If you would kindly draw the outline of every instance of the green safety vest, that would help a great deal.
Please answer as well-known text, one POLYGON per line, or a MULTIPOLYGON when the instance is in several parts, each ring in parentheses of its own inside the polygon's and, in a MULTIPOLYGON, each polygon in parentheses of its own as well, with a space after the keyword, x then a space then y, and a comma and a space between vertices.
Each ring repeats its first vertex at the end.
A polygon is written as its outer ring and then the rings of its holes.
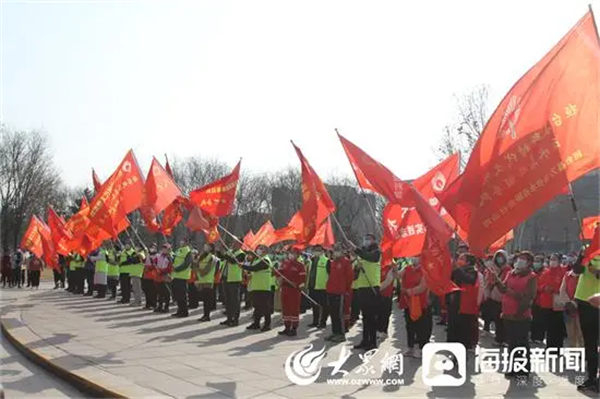
MULTIPOLYGON (((248 291, 271 291, 271 282, 272 278, 271 271, 271 260, 267 257, 262 258, 269 264, 268 268, 264 270, 256 271, 251 272, 251 277, 248 288, 248 291)), ((260 259, 258 258, 253 261, 252 265, 260 264, 260 259)))
POLYGON ((127 251, 123 251, 120 256, 120 273, 124 274, 128 274, 131 275, 133 270, 133 265, 129 264, 123 264, 128 261, 127 260, 129 256, 135 254, 135 249, 131 249, 127 251))
POLYGON ((101 256, 99 260, 96 261, 95 268, 95 272, 100 273, 107 274, 108 272, 108 263, 106 259, 107 259, 108 255, 108 251, 104 250, 101 250, 100 253, 101 256))
POLYGON ((197 280, 195 280, 199 283, 208 284, 213 284, 214 282, 216 269, 215 265, 216 261, 215 257, 211 254, 209 254, 199 263, 199 267, 203 269, 210 263, 213 263, 211 270, 205 276, 200 276, 198 271, 197 280))
POLYGON ((363 267, 359 269, 358 277, 353 283, 353 289, 376 287, 380 287, 381 269, 379 262, 369 262, 365 260, 359 260, 363 267))
POLYGON ((70 270, 74 270, 82 268, 84 263, 83 259, 79 254, 75 254, 75 255, 71 261, 70 264, 70 270))
POLYGON ((114 251, 107 251, 107 255, 108 269, 107 276, 110 277, 119 277, 120 272, 118 263, 116 259, 116 255, 114 251))
MULTIPOLYGON (((185 246, 178 249, 175 253, 173 265, 174 269, 182 265, 184 262, 187 256, 191 251, 191 249, 189 246, 185 246)), ((188 264, 188 267, 183 270, 178 272, 173 270, 172 274, 172 278, 176 279, 180 279, 189 280, 191 277, 191 269, 188 264)))
MULTIPOLYGON (((238 263, 227 262, 225 266, 226 270, 226 282, 231 283, 242 282, 242 270, 238 263)), ((239 255, 245 253, 241 250, 238 250, 233 254, 236 259, 239 255)))
MULTIPOLYGON (((583 272, 579 277, 578 282, 574 296, 574 298, 583 301, 587 302, 589 297, 594 295, 600 293, 600 279, 596 278, 594 274, 588 270, 588 266, 584 266, 583 272)), ((592 259, 591 264, 596 267, 600 266, 595 264, 599 261, 592 259)))
POLYGON ((326 267, 328 260, 327 256, 322 255, 317 262, 317 266, 315 283, 314 290, 325 290, 327 285, 328 275, 326 267))
POLYGON ((141 250, 138 254, 140 259, 140 263, 130 265, 130 275, 133 277, 142 277, 144 269, 144 265, 143 261, 144 257, 144 254, 141 250))

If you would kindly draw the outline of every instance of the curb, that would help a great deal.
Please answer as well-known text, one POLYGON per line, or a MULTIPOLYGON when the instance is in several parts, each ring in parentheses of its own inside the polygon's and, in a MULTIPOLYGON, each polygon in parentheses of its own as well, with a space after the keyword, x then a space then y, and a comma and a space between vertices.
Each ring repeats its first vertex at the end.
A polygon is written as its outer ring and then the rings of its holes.
POLYGON ((92 397, 105 398, 126 398, 126 396, 101 386, 94 382, 69 371, 55 364, 50 360, 34 350, 28 348, 14 337, 5 326, 4 322, 0 321, 0 328, 3 336, 23 355, 37 365, 44 368, 61 379, 69 383, 82 392, 92 397))

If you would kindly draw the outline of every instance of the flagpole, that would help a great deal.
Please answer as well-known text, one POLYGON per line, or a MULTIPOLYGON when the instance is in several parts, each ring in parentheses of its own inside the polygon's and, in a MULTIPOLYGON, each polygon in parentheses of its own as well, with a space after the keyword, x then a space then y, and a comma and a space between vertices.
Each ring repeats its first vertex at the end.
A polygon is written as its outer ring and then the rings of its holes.
POLYGON ((572 207, 573 210, 578 222, 578 224, 580 235, 580 239, 583 239, 583 225, 582 221, 575 199, 574 193, 572 187, 571 182, 568 183, 568 184, 570 199, 572 207))
MULTIPOLYGON (((367 197, 366 193, 361 185, 355 170, 354 171, 354 167, 351 167, 355 176, 358 186, 363 198, 366 202, 369 209, 372 217, 375 223, 377 229, 381 237, 382 235, 383 237, 383 230, 381 226, 379 221, 377 220, 375 212, 373 207, 371 203, 367 197)), ((340 136, 340 134, 337 128, 334 129, 337 135, 340 136)))
MULTIPOLYGON (((310 301, 310 302, 321 308, 323 307, 302 290, 298 288, 295 284, 284 276, 274 267, 270 267, 273 272, 274 270, 277 275, 294 287, 299 289, 300 293, 310 301)), ((225 228, 219 223, 218 226, 226 233, 237 242, 243 245, 243 242, 239 240, 239 238, 225 228)), ((254 250, 250 249, 248 250, 253 253, 258 259, 263 259, 267 256, 259 256, 254 250)), ((227 249, 230 250, 227 246, 222 239, 221 240, 227 249)))
MULTIPOLYGON (((130 225, 130 226, 139 242, 146 251, 148 251, 148 250, 145 244, 138 234, 137 230, 131 223, 128 216, 126 216, 126 218, 128 221, 130 225)), ((129 233, 128 229, 124 230, 126 231, 131 241, 133 242, 133 240, 130 234, 129 233)))

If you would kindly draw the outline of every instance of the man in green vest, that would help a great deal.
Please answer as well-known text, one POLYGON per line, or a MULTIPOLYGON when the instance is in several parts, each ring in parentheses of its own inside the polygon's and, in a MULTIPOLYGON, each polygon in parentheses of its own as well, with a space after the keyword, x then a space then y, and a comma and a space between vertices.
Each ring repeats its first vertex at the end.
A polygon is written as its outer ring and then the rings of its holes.
POLYGON ((226 313, 227 319, 219 324, 231 327, 237 326, 239 323, 240 309, 241 305, 240 300, 240 289, 242 281, 242 269, 240 265, 244 262, 246 255, 237 241, 234 241, 231 251, 217 253, 217 255, 224 263, 221 280, 224 285, 225 301, 226 313))
POLYGON ((72 277, 73 289, 71 292, 75 294, 84 294, 84 278, 83 269, 84 261, 81 255, 77 253, 73 253, 71 256, 71 261, 69 266, 72 277))
POLYGON ((363 317, 363 330, 362 339, 360 343, 354 346, 355 349, 362 349, 368 351, 377 347, 376 337, 377 327, 377 319, 379 299, 379 291, 381 271, 380 262, 381 254, 375 237, 372 233, 364 236, 362 247, 358 248, 350 242, 348 244, 354 248, 355 260, 355 278, 353 286, 363 317))
POLYGON ((137 245, 132 252, 130 262, 131 260, 130 271, 130 278, 133 295, 133 301, 129 306, 142 306, 142 293, 141 280, 144 270, 144 263, 145 255, 142 248, 137 245))
POLYGON ((600 255, 596 255, 587 265, 582 265, 582 260, 583 256, 580 256, 577 262, 573 266, 573 272, 580 275, 577 284, 574 296, 577 307, 584 344, 586 363, 586 369, 588 376, 587 380, 576 388, 581 391, 588 391, 598 393, 599 389, 598 370, 598 356, 600 313, 600 309, 596 308, 589 302, 590 298, 600 293, 600 255))
POLYGON ((210 312, 216 308, 214 286, 216 268, 217 268, 218 259, 215 255, 215 248, 213 243, 205 243, 204 245, 203 252, 197 255, 192 262, 192 269, 196 271, 197 279, 195 283, 196 288, 203 303, 203 317, 197 321, 204 322, 210 321, 210 312))
POLYGON ((246 328, 249 330, 255 330, 268 331, 271 327, 271 311, 270 307, 271 287, 271 261, 266 255, 268 248, 263 245, 259 245, 256 250, 256 255, 251 252, 248 255, 247 260, 242 266, 243 269, 251 273, 248 289, 251 295, 254 310, 253 317, 253 323, 246 328), (265 322, 262 328, 260 326, 260 320, 264 316, 265 322))
POLYGON ((173 317, 188 317, 187 290, 187 282, 191 277, 192 249, 189 245, 187 239, 185 239, 180 241, 180 247, 175 251, 173 264, 172 283, 173 296, 177 304, 177 312, 171 315, 173 317))
POLYGON ((317 245, 312 248, 313 257, 310 264, 308 276, 308 282, 309 294, 320 306, 313 304, 312 308, 313 320, 311 324, 307 327, 325 328, 327 319, 329 315, 327 303, 327 295, 326 290, 328 275, 326 267, 329 260, 324 253, 323 246, 317 245))
POLYGON ((118 284, 120 275, 119 266, 118 254, 121 248, 118 244, 115 244, 113 249, 106 250, 107 272, 107 288, 111 294, 108 300, 116 299, 117 289, 118 284))
POLYGON ((119 258, 119 279, 121 287, 121 299, 118 303, 125 304, 130 303, 131 291, 131 281, 130 274, 134 260, 133 255, 135 254, 135 250, 130 243, 127 243, 124 250, 120 253, 119 258))
POLYGON ((108 260, 107 262, 108 255, 108 251, 105 243, 99 250, 96 254, 90 255, 90 260, 95 263, 94 285, 97 292, 96 298, 105 298, 106 294, 107 286, 108 260))

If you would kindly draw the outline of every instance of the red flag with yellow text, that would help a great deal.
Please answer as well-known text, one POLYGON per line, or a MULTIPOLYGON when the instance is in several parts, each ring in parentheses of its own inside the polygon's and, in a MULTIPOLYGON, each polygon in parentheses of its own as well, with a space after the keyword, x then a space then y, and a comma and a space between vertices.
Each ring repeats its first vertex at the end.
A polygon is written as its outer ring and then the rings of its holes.
POLYGON ((47 239, 51 239, 51 233, 49 227, 35 215, 30 218, 30 222, 23 236, 19 247, 32 253, 41 260, 43 252, 43 248, 41 238, 42 234, 47 239))
POLYGON ((567 184, 600 165, 600 46, 592 15, 589 11, 546 55, 515 83, 490 118, 473 150, 464 172, 439 198, 457 223, 468 233, 468 240, 472 251, 479 253, 554 197, 563 192, 567 184))
POLYGON ((190 194, 190 201, 200 207, 206 214, 218 217, 228 216, 233 209, 239 176, 241 160, 229 175, 193 191, 190 194))

